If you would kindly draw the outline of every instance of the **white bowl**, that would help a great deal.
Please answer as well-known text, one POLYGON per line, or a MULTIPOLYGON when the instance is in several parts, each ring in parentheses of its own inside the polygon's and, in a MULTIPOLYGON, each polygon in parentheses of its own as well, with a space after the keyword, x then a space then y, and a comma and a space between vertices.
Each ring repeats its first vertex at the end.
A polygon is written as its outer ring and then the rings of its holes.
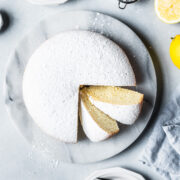
POLYGON ((28 0, 29 2, 34 4, 41 5, 55 5, 64 3, 69 0, 28 0))
POLYGON ((110 179, 117 180, 123 179, 124 180, 146 180, 141 175, 132 171, 122 168, 118 167, 114 167, 116 168, 110 168, 106 169, 98 170, 89 175, 85 180, 94 180, 98 179, 98 177, 110 179))

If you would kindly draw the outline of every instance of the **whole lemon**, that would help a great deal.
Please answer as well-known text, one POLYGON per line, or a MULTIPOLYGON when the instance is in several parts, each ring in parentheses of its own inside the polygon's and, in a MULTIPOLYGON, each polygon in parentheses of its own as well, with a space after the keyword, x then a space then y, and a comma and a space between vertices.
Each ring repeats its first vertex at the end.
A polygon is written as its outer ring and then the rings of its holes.
POLYGON ((170 56, 172 60, 176 67, 178 67, 180 70, 180 35, 176 35, 178 36, 175 36, 175 39, 174 37, 170 45, 170 56))

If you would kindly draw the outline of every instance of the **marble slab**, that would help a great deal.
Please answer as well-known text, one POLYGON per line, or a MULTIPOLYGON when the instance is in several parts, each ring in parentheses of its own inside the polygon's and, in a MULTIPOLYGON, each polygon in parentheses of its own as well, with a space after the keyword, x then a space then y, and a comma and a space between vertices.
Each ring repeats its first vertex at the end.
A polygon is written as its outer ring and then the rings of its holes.
POLYGON ((94 162, 106 159, 120 153, 133 143, 140 135, 148 123, 152 115, 156 99, 157 85, 156 77, 154 67, 149 53, 143 43, 131 29, 121 22, 111 17, 96 12, 84 11, 76 11, 72 12, 65 12, 56 14, 42 21, 28 34, 21 40, 13 53, 11 54, 7 68, 5 83, 5 104, 10 115, 17 128, 32 146, 39 151, 53 158, 63 162, 82 163, 94 162), (24 104, 22 96, 22 79, 25 67, 29 58, 35 49, 43 42, 50 37, 62 31, 72 30, 77 29, 94 31, 102 34, 119 44, 126 53, 130 60, 130 62, 133 67, 137 81, 137 86, 135 89, 145 95, 143 107, 141 115, 134 125, 121 127, 120 133, 113 137, 103 142, 97 143, 93 143, 88 140, 79 126, 79 142, 76 144, 66 144, 58 141, 50 137, 39 129, 29 115, 24 104))

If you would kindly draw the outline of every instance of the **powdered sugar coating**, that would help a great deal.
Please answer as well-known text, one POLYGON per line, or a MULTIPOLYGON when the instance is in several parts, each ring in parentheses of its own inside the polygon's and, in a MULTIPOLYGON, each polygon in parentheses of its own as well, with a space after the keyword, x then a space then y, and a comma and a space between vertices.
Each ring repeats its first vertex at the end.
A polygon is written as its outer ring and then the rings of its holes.
POLYGON ((115 43, 101 35, 96 33, 85 31, 70 31, 61 33, 51 38, 44 43, 34 52, 27 65, 23 79, 23 95, 25 103, 29 113, 37 124, 48 134, 65 142, 77 142, 78 97, 79 85, 98 85, 121 86, 134 86, 136 83, 134 73, 124 52, 115 43))
POLYGON ((89 97, 89 99, 91 102, 93 104, 99 109, 105 113, 105 114, 109 115, 112 119, 116 120, 121 123, 123 124, 132 125, 137 119, 141 111, 142 105, 142 103, 138 104, 130 105, 120 105, 107 103, 95 100, 91 97, 89 97))
POLYGON ((97 142, 102 141, 110 137, 111 135, 109 134, 100 127, 99 126, 93 119, 87 110, 82 101, 81 101, 80 105, 81 111, 81 124, 86 135, 92 142, 97 142))

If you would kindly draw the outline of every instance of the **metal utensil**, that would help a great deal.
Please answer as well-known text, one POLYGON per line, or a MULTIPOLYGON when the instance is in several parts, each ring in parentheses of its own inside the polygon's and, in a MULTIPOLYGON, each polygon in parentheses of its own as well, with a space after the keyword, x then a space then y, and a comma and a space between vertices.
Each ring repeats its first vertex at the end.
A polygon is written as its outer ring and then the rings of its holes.
POLYGON ((118 0, 118 4, 120 9, 125 9, 127 4, 130 4, 136 2, 138 0, 118 0))

